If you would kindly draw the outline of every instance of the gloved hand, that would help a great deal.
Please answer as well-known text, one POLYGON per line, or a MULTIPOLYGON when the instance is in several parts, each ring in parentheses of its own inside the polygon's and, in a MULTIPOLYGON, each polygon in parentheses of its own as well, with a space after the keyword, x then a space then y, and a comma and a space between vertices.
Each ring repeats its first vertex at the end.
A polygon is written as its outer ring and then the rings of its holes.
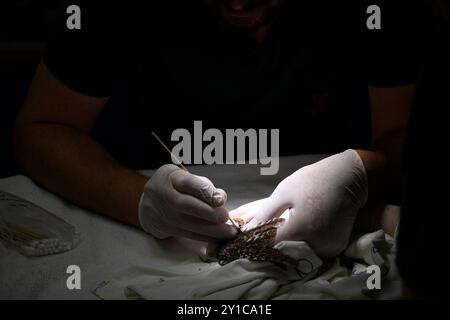
POLYGON ((207 178, 194 175, 174 165, 164 165, 158 169, 146 184, 139 205, 139 220, 143 229, 157 238, 162 239, 172 236, 178 236, 203 241, 214 241, 218 239, 225 239, 234 237, 237 231, 231 226, 224 223, 228 221, 228 211, 222 206, 226 203, 227 196, 224 190, 215 188, 212 182, 207 178))
POLYGON ((269 198, 250 203, 230 212, 233 217, 240 216, 247 222, 246 229, 251 229, 260 223, 281 215, 284 211, 288 210, 288 220, 277 232, 276 241, 293 240, 305 241, 323 258, 335 257, 345 249, 348 243, 357 213, 366 203, 368 196, 368 185, 366 172, 362 161, 356 151, 351 150, 329 157, 314 164, 301 168, 280 183, 269 198))

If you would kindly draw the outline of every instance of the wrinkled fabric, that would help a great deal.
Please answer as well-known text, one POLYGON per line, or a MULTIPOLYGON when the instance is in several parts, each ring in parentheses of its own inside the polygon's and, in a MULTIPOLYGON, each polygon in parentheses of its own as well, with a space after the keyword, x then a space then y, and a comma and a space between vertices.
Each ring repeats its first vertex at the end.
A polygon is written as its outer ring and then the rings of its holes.
POLYGON ((326 262, 322 261, 305 242, 288 241, 277 244, 279 250, 297 260, 298 264, 296 268, 283 269, 269 262, 252 262, 246 259, 240 259, 221 267, 218 263, 207 263, 192 261, 176 266, 132 266, 121 271, 110 281, 102 283, 94 292, 99 297, 105 299, 173 299, 177 300, 204 299, 341 299, 393 298, 400 297, 400 282, 392 264, 395 248, 393 239, 381 230, 361 237, 352 242, 342 257, 326 262), (368 265, 377 264, 382 271, 382 290, 369 290, 366 283, 370 273, 366 272, 368 265))

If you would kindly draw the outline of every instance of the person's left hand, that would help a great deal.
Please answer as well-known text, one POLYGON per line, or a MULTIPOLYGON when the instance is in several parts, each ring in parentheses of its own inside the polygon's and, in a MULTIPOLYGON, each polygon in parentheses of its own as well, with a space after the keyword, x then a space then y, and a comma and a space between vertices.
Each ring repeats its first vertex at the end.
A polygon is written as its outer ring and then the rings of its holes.
POLYGON ((268 198, 247 204, 230 212, 230 217, 240 217, 247 223, 244 229, 250 229, 272 218, 281 216, 288 209, 288 219, 277 231, 276 242, 287 240, 294 240, 305 241, 323 258, 337 257, 347 246, 358 210, 365 205, 368 195, 368 183, 365 169, 361 159, 355 150, 347 150, 346 152, 332 156, 313 164, 300 169, 282 181, 268 198))

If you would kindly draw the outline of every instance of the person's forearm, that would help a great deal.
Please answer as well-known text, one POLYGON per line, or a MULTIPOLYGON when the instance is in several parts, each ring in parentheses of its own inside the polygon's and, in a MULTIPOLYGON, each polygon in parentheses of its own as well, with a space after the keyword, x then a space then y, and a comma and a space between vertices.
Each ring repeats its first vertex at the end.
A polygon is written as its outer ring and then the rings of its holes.
POLYGON ((369 199, 368 203, 359 213, 356 220, 353 232, 360 233, 372 232, 381 228, 390 235, 393 236, 399 220, 399 214, 390 210, 386 210, 386 204, 398 204, 401 194, 401 166, 402 152, 404 137, 404 130, 399 130, 392 133, 384 139, 377 142, 372 150, 356 150, 363 161, 368 177, 369 191, 369 199))
POLYGON ((145 185, 147 178, 121 165, 85 133, 62 125, 42 123, 29 123, 17 127, 14 140, 16 160, 20 168, 36 181, 52 192, 84 208, 104 214, 110 217, 139 227, 138 214, 139 200, 145 185))
POLYGON ((398 203, 401 195, 401 166, 403 146, 405 130, 399 130, 390 134, 378 142, 369 150, 357 150, 364 164, 368 176, 369 188, 369 199, 372 201, 381 201, 385 203, 398 203))

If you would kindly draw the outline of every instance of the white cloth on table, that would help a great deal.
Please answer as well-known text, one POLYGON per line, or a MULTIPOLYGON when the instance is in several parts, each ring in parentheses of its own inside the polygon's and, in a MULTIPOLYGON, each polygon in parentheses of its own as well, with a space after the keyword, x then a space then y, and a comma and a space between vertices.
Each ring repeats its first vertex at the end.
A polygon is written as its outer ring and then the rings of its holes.
POLYGON ((331 266, 323 273, 317 277, 303 284, 292 283, 281 289, 276 299, 397 299, 401 297, 401 281, 395 266, 395 254, 396 250, 395 241, 392 237, 379 230, 379 231, 363 235, 355 239, 340 258, 335 260, 331 266), (369 290, 367 287, 367 280, 371 273, 367 273, 367 267, 371 265, 378 265, 382 271, 381 286, 381 290, 369 290))
POLYGON ((380 231, 362 236, 352 243, 342 257, 324 265, 305 242, 283 242, 277 245, 281 251, 299 261, 298 270, 289 269, 285 270, 271 263, 265 262, 251 262, 246 259, 240 259, 223 266, 213 263, 205 263, 197 261, 191 261, 175 266, 132 266, 121 271, 110 281, 104 282, 95 290, 95 294, 103 299, 214 299, 348 299, 379 298, 395 298, 400 296, 400 284, 397 276, 392 268, 394 244, 394 240, 380 231), (366 280, 371 275, 365 272, 367 265, 377 264, 384 270, 383 277, 391 279, 384 289, 372 291, 367 289, 366 280))
POLYGON ((251 262, 246 259, 236 260, 224 266, 220 266, 216 263, 206 263, 192 262, 177 266, 170 266, 161 268, 138 266, 128 268, 121 273, 116 280, 107 285, 96 290, 96 294, 105 299, 137 298, 154 299, 268 299, 277 291, 280 286, 292 281, 304 281, 316 273, 322 264, 321 259, 316 256, 305 242, 284 242, 277 245, 278 249, 285 254, 289 253, 291 257, 295 258, 298 262, 297 270, 290 268, 284 270, 280 267, 268 262, 251 262))
MULTIPOLYGON (((169 266, 183 266, 198 256, 198 243, 174 239, 158 241, 137 229, 82 209, 68 203, 37 185, 29 178, 22 176, 0 179, 0 189, 16 195, 34 203, 65 220, 81 231, 82 240, 79 246, 71 251, 57 255, 35 258, 24 257, 0 241, 0 299, 99 299, 91 292, 103 280, 116 279, 117 272, 133 266, 151 266, 158 270, 165 270, 169 266), (67 276, 67 266, 76 264, 80 267, 82 274, 82 283, 81 290, 68 290, 66 284, 67 276)), ((259 176, 259 167, 252 165, 221 165, 219 171, 216 166, 197 166, 189 167, 189 171, 195 174, 207 176, 218 186, 226 190, 229 197, 226 208, 230 210, 241 205, 270 195, 277 183, 302 166, 315 162, 324 157, 315 155, 280 157, 280 173, 275 176, 259 176)), ((337 262, 326 272, 303 285, 307 290, 294 283, 283 285, 274 298, 366 298, 361 289, 363 282, 357 277, 351 277, 353 267, 343 267, 337 262)), ((397 297, 400 293, 399 280, 392 263, 378 298, 397 297)), ((205 263, 198 263, 198 269, 191 269, 197 272, 205 267, 205 263)), ((123 292, 124 285, 118 295, 126 298, 123 292)), ((389 253, 389 261, 392 261, 393 249, 389 253)))

